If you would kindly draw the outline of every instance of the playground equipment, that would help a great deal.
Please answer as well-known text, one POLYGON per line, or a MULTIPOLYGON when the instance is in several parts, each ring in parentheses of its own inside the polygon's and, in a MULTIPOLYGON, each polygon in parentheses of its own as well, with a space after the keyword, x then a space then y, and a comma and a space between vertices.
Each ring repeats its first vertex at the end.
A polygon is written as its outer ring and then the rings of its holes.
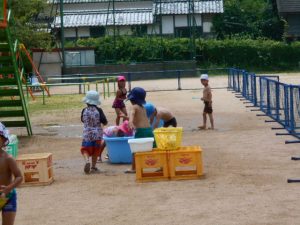
POLYGON ((6 0, 3 0, 0 10, 0 78, 0 118, 4 124, 8 127, 26 127, 28 135, 32 135, 32 131, 27 108, 24 96, 23 91, 20 72, 17 63, 16 57, 18 49, 19 44, 17 40, 12 40, 12 37, 9 25, 9 23, 12 18, 11 11, 9 6, 6 0))
MULTIPOLYGON (((44 85, 45 82, 40 74, 38 69, 35 65, 30 54, 26 48, 24 44, 20 44, 19 46, 19 50, 20 50, 17 54, 17 59, 21 57, 21 53, 24 53, 29 61, 33 69, 36 80, 36 86, 30 87, 29 85, 28 88, 27 88, 32 98, 34 99, 34 95, 31 93, 35 91, 34 90, 33 88, 36 88, 38 85, 38 88, 45 91, 50 98, 50 93, 47 86, 44 85)), ((26 85, 27 80, 23 78, 23 83, 25 83, 26 85)), ((32 85, 35 85, 33 84, 35 83, 31 82, 32 85)))

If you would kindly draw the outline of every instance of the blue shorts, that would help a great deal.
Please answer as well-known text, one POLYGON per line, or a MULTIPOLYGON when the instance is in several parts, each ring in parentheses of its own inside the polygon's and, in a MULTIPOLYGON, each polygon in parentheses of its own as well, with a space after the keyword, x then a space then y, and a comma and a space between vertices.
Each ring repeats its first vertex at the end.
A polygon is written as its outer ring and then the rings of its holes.
POLYGON ((15 190, 15 189, 8 195, 10 196, 8 201, 4 207, 2 208, 2 212, 16 212, 17 210, 17 194, 15 190))

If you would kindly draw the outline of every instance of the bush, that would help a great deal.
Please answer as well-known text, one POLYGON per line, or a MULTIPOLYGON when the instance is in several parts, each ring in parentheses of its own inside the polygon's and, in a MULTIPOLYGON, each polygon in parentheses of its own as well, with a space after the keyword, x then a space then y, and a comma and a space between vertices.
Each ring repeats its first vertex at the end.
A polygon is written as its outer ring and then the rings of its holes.
MULTIPOLYGON (((231 67, 237 67, 247 69, 260 69, 269 70, 288 69, 290 70, 299 67, 300 57, 300 42, 295 42, 289 45, 283 42, 268 40, 237 39, 217 40, 211 39, 205 40, 199 38, 196 42, 196 55, 201 56, 197 58, 199 65, 208 65, 231 67)), ((126 64, 133 62, 142 62, 160 60, 168 61, 179 60, 187 60, 191 59, 190 43, 190 39, 186 38, 134 37, 128 37, 116 37, 115 40, 111 37, 96 38, 82 39, 77 41, 76 46, 96 47, 96 63, 99 64, 111 61, 126 64)))

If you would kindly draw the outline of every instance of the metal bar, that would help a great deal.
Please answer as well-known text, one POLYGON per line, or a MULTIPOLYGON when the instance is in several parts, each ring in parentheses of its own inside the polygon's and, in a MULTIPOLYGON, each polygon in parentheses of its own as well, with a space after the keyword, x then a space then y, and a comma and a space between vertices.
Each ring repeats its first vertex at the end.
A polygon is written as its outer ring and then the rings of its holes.
POLYGON ((65 57, 65 53, 64 36, 64 5, 63 0, 60 0, 60 11, 61 27, 61 50, 62 54, 63 68, 62 73, 63 75, 66 67, 65 57))
POLYGON ((300 181, 300 179, 288 179, 287 182, 290 183, 299 183, 300 181))

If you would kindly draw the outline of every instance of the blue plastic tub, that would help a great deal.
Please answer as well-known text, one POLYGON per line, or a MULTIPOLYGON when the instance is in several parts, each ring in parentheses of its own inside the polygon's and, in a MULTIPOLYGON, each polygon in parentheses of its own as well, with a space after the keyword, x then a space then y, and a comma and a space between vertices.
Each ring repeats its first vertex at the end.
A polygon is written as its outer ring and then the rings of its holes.
POLYGON ((106 144, 107 152, 109 157, 109 161, 112 163, 124 163, 128 164, 132 163, 132 155, 128 141, 129 139, 133 139, 135 137, 131 136, 133 137, 112 137, 114 138, 107 137, 103 137, 104 140, 106 144))

